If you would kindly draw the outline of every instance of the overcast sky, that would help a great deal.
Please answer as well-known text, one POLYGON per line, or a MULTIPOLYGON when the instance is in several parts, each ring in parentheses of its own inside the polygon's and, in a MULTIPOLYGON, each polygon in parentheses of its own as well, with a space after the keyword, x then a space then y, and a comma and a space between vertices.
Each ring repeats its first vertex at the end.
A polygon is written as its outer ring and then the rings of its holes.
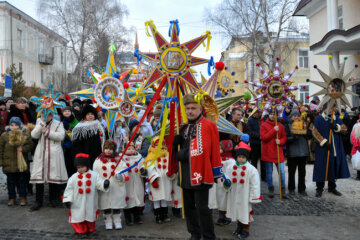
MULTIPOLYGON (((156 51, 156 47, 153 38, 147 37, 145 31, 145 27, 144 22, 152 19, 160 33, 166 38, 169 39, 168 32, 170 24, 170 20, 178 19, 180 24, 180 41, 185 42, 199 36, 208 30, 212 31, 211 27, 206 25, 203 18, 204 14, 204 10, 206 7, 210 8, 214 7, 222 1, 220 0, 134 0, 122 0, 121 2, 127 6, 129 11, 129 15, 125 20, 125 24, 128 26, 132 26, 137 30, 139 41, 140 51, 146 52, 151 51, 156 51)), ((210 45, 210 49, 207 53, 202 45, 198 47, 198 49, 192 54, 195 56, 206 58, 214 57, 215 62, 219 60, 222 52, 227 46, 227 42, 223 41, 219 35, 213 34, 213 35, 210 45)), ((8 0, 8 2, 32 17, 41 22, 36 13, 37 0, 8 0)), ((195 67, 195 70, 200 71, 207 77, 207 67, 205 63, 201 66, 195 67)), ((134 39, 135 35, 131 37, 134 39)))

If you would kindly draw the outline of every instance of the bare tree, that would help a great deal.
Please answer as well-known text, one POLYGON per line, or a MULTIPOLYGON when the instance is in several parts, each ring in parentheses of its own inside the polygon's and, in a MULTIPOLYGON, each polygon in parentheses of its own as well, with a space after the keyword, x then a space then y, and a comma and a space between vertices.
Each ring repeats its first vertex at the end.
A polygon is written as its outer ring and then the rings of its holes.
POLYGON ((250 59, 250 80, 253 81, 255 74, 255 61, 257 59, 272 69, 275 57, 280 55, 282 50, 279 45, 281 38, 287 35, 291 32, 296 32, 295 28, 296 26, 292 20, 292 12, 298 0, 223 0, 220 4, 213 9, 205 9, 205 18, 207 22, 218 29, 218 33, 232 40, 235 44, 239 44, 245 47, 247 54, 250 59), (268 53, 264 53, 265 48, 269 49, 268 53))
MULTIPOLYGON (((86 73, 86 69, 90 64, 93 59, 95 53, 99 52, 98 45, 102 38, 105 34, 114 45, 118 48, 124 48, 128 44, 126 31, 128 31, 123 25, 123 19, 128 13, 127 7, 123 5, 117 0, 39 0, 38 5, 38 12, 40 19, 44 20, 46 25, 69 40, 70 55, 70 59, 73 58, 76 62, 71 66, 75 66, 73 74, 78 85, 76 88, 79 89, 80 84, 84 79, 86 73)), ((102 53, 107 55, 107 52, 102 53)))

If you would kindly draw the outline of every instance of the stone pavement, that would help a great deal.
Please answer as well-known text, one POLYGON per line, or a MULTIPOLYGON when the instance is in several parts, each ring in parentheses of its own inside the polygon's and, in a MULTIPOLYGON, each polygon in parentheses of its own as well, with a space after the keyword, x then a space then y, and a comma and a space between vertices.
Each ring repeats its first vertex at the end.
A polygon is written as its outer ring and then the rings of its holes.
MULTIPOLYGON (((255 213, 255 220, 251 226, 249 239, 347 239, 360 239, 360 182, 354 179, 355 173, 352 169, 352 178, 338 181, 338 190, 343 193, 343 197, 337 197, 325 191, 323 197, 319 199, 314 197, 315 193, 315 184, 311 181, 313 165, 307 165, 307 179, 306 183, 309 196, 305 197, 299 195, 291 196, 286 200, 280 201, 277 194, 274 199, 268 198, 266 184, 262 182, 262 192, 264 199, 262 203, 253 206, 255 213)), ((28 207, 22 207, 18 205, 13 207, 7 207, 7 192, 4 183, 4 176, 0 174, 0 239, 76 239, 70 224, 68 223, 67 210, 61 207, 57 208, 51 208, 45 199, 45 206, 38 212, 28 212, 28 207)), ((172 217, 172 222, 165 224, 155 224, 149 203, 145 209, 143 218, 144 224, 130 227, 124 226, 123 230, 104 230, 104 224, 101 216, 98 221, 96 233, 89 239, 187 239, 189 235, 186 230, 186 225, 184 220, 172 217)), ((220 239, 235 239, 231 234, 235 227, 235 223, 223 227, 215 226, 216 235, 220 239)), ((276 187, 278 178, 274 168, 274 183, 276 187)), ((28 197, 29 204, 34 203, 34 197, 28 197)), ((214 211, 214 221, 218 213, 214 211)))

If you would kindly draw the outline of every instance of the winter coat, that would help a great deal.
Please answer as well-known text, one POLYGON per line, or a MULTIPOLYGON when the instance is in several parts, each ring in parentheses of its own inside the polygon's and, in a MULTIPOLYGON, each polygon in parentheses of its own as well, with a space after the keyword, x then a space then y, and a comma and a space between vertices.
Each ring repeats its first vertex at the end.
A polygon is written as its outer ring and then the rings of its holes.
POLYGON ((72 130, 78 123, 77 119, 72 115, 68 118, 63 118, 62 121, 65 131, 66 132, 64 140, 63 139, 62 145, 64 153, 65 162, 68 175, 69 177, 77 171, 74 165, 73 159, 72 148, 72 130))
POLYGON ((98 206, 98 191, 108 191, 104 189, 104 179, 95 172, 90 170, 83 174, 77 172, 71 176, 68 182, 62 198, 64 203, 69 202, 71 203, 71 209, 68 214, 69 214, 69 223, 78 223, 86 221, 91 222, 96 221, 99 213, 98 206))
POLYGON ((225 175, 232 181, 231 186, 228 190, 227 207, 227 211, 226 216, 232 219, 232 221, 239 221, 243 224, 248 224, 253 221, 253 216, 252 203, 261 203, 262 197, 260 194, 260 180, 259 175, 257 169, 248 162, 242 165, 237 165, 235 160, 230 160, 232 164, 228 164, 225 169, 225 175))
POLYGON ((79 153, 89 154, 89 158, 90 166, 92 167, 95 160, 103 151, 103 148, 105 133, 101 123, 97 120, 94 121, 86 122, 81 122, 76 125, 72 131, 72 143, 73 141, 72 148, 73 158, 79 153))
POLYGON ((55 183, 59 184, 67 182, 68 177, 65 165, 64 156, 62 148, 61 143, 65 136, 65 132, 62 123, 54 119, 49 123, 47 125, 39 118, 35 127, 31 133, 32 138, 39 139, 35 152, 33 159, 33 164, 32 168, 31 173, 30 183, 55 183), (46 127, 45 133, 42 133, 42 126, 46 127))
POLYGON ((351 134, 351 141, 352 145, 351 156, 352 156, 358 151, 360 151, 360 139, 355 137, 355 129, 358 127, 360 127, 360 123, 356 123, 352 129, 351 134))
POLYGON ((117 181, 115 178, 115 173, 124 170, 126 166, 123 160, 120 162, 116 168, 115 167, 120 158, 121 157, 117 155, 116 157, 112 158, 104 156, 102 153, 95 161, 93 166, 93 170, 99 174, 99 175, 105 179, 109 179, 110 183, 109 191, 105 192, 99 191, 99 210, 112 209, 123 209, 126 205, 126 192, 125 181, 127 174, 123 174, 123 181, 117 181), (111 177, 111 173, 115 169, 114 173, 111 177))
POLYGON ((29 108, 24 109, 26 110, 21 110, 16 107, 16 104, 14 104, 10 106, 10 110, 6 118, 6 126, 9 125, 9 122, 11 118, 15 116, 15 117, 19 117, 24 125, 26 125, 29 123, 33 123, 34 121, 33 117, 29 109, 29 108))
MULTIPOLYGON (((275 140, 276 138, 276 132, 274 128, 275 124, 275 122, 268 119, 261 125, 260 130, 260 134, 262 147, 262 151, 261 160, 269 162, 278 163, 277 150, 277 145, 275 140)), ((282 147, 286 144, 287 139, 285 130, 284 126, 280 123, 278 122, 279 129, 278 134, 278 139, 280 140, 279 149, 279 154, 280 162, 284 162, 284 156, 282 147)))
MULTIPOLYGON (((330 128, 330 117, 326 120, 324 115, 320 115, 315 118, 314 121, 313 135, 317 142, 316 146, 315 155, 314 169, 313 174, 313 182, 321 182, 325 181, 327 161, 328 149, 323 145, 329 140, 330 128)), ((340 120, 338 115, 334 121, 334 123, 338 125, 336 130, 332 131, 332 138, 331 142, 332 148, 330 152, 329 160, 328 177, 328 181, 335 181, 335 179, 348 178, 350 177, 350 174, 347 163, 341 136, 342 133, 346 132, 346 126, 342 124, 341 118, 340 120)))
POLYGON ((6 132, 3 133, 0 138, 0 166, 4 167, 2 169, 5 174, 8 173, 12 173, 19 172, 18 166, 17 155, 17 148, 18 146, 22 146, 22 152, 25 160, 27 163, 27 158, 28 154, 26 153, 31 152, 31 151, 34 146, 30 136, 19 130, 19 132, 23 135, 23 139, 22 143, 18 142, 19 143, 11 144, 10 141, 10 131, 6 132))
POLYGON ((287 157, 293 158, 296 157, 307 157, 310 155, 309 150, 307 139, 307 135, 295 134, 291 133, 291 128, 292 122, 291 119, 289 123, 285 125, 285 129, 287 137, 286 147, 287 151, 287 157))
POLYGON ((247 125, 249 129, 250 135, 250 144, 257 144, 257 145, 261 144, 260 133, 260 118, 256 118, 253 116, 248 119, 247 125))
MULTIPOLYGON (((143 161, 141 161, 137 166, 132 169, 131 168, 128 172, 129 180, 125 182, 126 188, 126 200, 127 204, 126 209, 132 208, 135 207, 141 207, 145 205, 144 202, 144 183, 142 178, 139 173, 138 173, 141 167, 143 167, 143 161)), ((141 154, 137 154, 132 156, 124 155, 122 160, 126 164, 126 168, 131 166, 141 158, 141 154)), ((115 173, 116 174, 119 172, 115 173)))

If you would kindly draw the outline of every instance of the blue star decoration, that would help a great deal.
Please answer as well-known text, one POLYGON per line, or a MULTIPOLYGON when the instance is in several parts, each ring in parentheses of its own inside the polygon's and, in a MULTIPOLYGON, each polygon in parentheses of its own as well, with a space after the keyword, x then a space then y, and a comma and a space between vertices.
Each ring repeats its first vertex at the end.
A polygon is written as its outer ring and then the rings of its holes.
POLYGON ((38 106, 36 110, 38 112, 43 112, 43 117, 45 121, 46 121, 48 114, 51 113, 56 117, 57 113, 56 108, 62 108, 66 107, 65 103, 58 101, 58 99, 61 95, 61 93, 60 92, 54 95, 53 90, 53 84, 50 84, 46 93, 41 89, 40 88, 40 93, 41 97, 36 98, 32 98, 29 100, 37 104, 38 106))

